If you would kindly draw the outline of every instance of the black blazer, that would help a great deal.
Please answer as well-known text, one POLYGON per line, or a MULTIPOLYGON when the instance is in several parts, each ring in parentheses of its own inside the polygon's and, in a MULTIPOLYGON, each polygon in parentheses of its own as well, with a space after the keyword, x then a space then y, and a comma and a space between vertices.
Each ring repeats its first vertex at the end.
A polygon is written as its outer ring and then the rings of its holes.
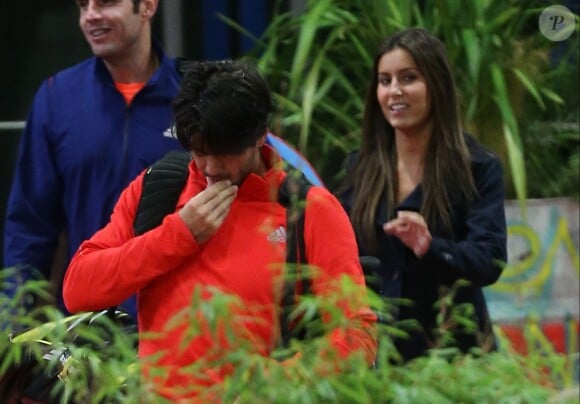
MULTIPOLYGON (((440 228, 430 229, 432 241, 428 251, 424 257, 417 259, 411 250, 405 246, 396 238, 385 234, 381 226, 389 220, 386 199, 382 199, 375 223, 379 252, 370 252, 357 234, 360 255, 376 255, 381 261, 379 273, 366 274, 369 286, 383 296, 409 299, 413 304, 409 307, 399 307, 398 320, 417 319, 423 331, 412 332, 408 340, 395 340, 400 352, 406 360, 419 356, 432 346, 435 338, 432 332, 436 325, 437 310, 433 306, 440 297, 440 291, 451 286, 459 279, 469 280, 469 286, 460 288, 455 297, 454 303, 471 303, 474 309, 473 318, 479 329, 478 333, 458 331, 454 333, 455 345, 465 352, 470 348, 482 344, 481 336, 490 337, 491 347, 495 346, 482 288, 497 281, 501 273, 503 265, 507 260, 507 238, 504 199, 503 171, 498 158, 480 146, 472 138, 466 137, 471 155, 471 167, 478 193, 469 205, 455 195, 450 195, 452 206, 452 222, 453 234, 440 228)), ((420 211, 423 195, 421 184, 395 208, 395 212, 399 210, 420 211)), ((339 197, 344 207, 350 213, 352 190, 348 190, 339 197)), ((356 152, 350 157, 356 160, 356 152)))

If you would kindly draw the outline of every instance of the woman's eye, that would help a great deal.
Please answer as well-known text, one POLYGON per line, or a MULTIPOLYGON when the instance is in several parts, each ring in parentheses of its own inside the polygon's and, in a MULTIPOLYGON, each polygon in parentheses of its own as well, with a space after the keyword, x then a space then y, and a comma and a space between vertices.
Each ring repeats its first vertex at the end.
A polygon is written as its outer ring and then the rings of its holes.
POLYGON ((385 77, 381 77, 380 79, 379 77, 379 83, 382 85, 389 85, 391 81, 390 78, 385 77))

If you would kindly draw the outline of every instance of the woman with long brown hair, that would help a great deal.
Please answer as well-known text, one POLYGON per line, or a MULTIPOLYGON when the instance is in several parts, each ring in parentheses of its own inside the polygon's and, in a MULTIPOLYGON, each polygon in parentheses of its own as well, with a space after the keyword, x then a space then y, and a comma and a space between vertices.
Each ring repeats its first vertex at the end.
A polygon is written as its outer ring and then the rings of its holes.
POLYGON ((468 286, 460 287, 455 295, 454 304, 470 303, 475 309, 471 316, 477 328, 475 332, 467 327, 456 327, 453 331, 453 345, 465 352, 474 346, 493 347, 494 343, 482 288, 497 281, 507 257, 503 173, 499 160, 463 132, 456 89, 444 46, 441 41, 423 29, 411 28, 388 37, 380 46, 375 60, 366 102, 360 149, 349 157, 345 187, 339 195, 355 229, 361 255, 376 255, 381 261, 380 269, 371 282, 375 291, 384 296, 408 299, 411 305, 400 307, 397 314, 399 320, 416 319, 422 330, 410 332, 409 338, 396 340, 396 345, 405 360, 424 354, 427 349, 439 346, 434 330, 437 326, 437 311, 434 305, 440 298, 443 290, 450 290, 459 279, 468 280, 468 286))

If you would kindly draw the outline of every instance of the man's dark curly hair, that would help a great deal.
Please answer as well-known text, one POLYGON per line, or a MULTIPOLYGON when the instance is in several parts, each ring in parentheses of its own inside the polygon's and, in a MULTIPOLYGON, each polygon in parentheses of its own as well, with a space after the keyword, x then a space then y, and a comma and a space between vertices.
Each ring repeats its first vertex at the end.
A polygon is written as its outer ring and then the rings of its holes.
POLYGON ((271 98, 268 85, 255 66, 243 61, 224 60, 216 61, 193 62, 186 68, 179 93, 173 103, 177 139, 188 150, 203 154, 237 154, 254 145, 261 136, 265 134, 268 126, 268 117, 271 110, 271 98))

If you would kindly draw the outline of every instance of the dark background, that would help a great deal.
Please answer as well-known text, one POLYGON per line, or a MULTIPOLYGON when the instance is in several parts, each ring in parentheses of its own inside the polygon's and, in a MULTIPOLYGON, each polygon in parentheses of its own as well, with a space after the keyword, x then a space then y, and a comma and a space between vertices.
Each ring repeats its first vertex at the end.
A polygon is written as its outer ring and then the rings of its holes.
MULTIPOLYGON (((0 74, 0 152, 4 155, 0 162, 0 263, 2 253, 4 216, 21 129, 10 129, 16 122, 25 120, 30 103, 42 80, 61 69, 77 63, 92 55, 78 26, 78 10, 74 0, 46 0, 30 2, 26 1, 0 0, 0 42, 2 68, 0 74)), ((228 16, 258 37, 263 32, 271 16, 273 0, 161 0, 153 25, 154 36, 161 41, 169 55, 198 59, 218 59, 240 56, 254 45, 252 41, 229 27, 217 17, 217 13, 228 16), (173 7, 170 14, 166 6, 173 7)), ((286 9, 299 6, 301 1, 288 1, 283 5, 286 9)))

